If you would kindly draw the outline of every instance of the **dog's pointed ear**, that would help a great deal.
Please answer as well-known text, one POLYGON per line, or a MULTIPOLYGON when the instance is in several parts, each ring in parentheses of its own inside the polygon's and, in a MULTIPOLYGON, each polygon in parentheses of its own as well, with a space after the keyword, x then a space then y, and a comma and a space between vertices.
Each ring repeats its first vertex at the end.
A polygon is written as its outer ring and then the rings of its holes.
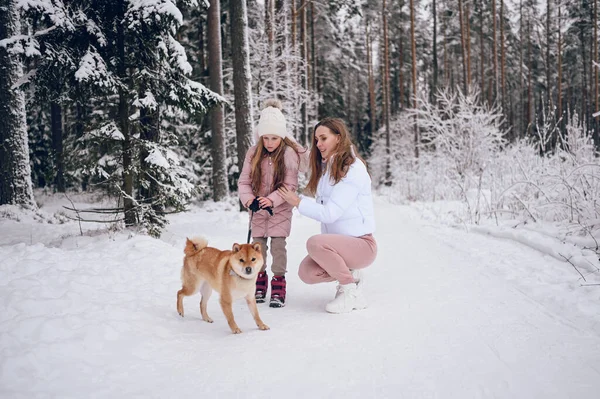
POLYGON ((232 250, 234 253, 240 251, 240 249, 241 249, 239 244, 238 243, 234 243, 232 249, 232 250))
POLYGON ((255 242, 252 247, 254 247, 252 248, 258 252, 261 252, 261 244, 259 242, 255 242))

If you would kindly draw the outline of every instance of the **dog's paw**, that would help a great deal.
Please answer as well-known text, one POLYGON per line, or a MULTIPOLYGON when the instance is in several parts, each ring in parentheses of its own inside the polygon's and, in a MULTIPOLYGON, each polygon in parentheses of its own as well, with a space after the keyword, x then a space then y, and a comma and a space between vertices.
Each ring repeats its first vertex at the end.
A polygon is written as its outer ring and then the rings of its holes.
POLYGON ((242 332, 242 330, 238 327, 234 328, 236 329, 232 329, 232 333, 235 334, 241 334, 242 332))
POLYGON ((184 317, 184 312, 183 311, 179 311, 178 314, 182 317, 184 317))
POLYGON ((213 319, 209 318, 211 317, 205 317, 207 318, 203 318, 203 321, 210 323, 213 323, 213 319))
POLYGON ((268 330, 271 328, 265 324, 260 325, 258 326, 260 330, 268 330))

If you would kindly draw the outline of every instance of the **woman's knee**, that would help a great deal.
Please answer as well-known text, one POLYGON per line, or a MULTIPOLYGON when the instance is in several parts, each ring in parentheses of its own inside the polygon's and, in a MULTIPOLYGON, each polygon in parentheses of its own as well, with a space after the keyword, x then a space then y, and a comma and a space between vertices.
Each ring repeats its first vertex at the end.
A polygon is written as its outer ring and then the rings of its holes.
POLYGON ((313 236, 308 239, 306 243, 306 248, 309 254, 312 253, 317 250, 322 246, 322 239, 321 241, 318 235, 317 236, 313 236))
POLYGON ((302 267, 302 265, 301 265, 298 270, 298 277, 299 277, 301 281, 307 284, 315 284, 318 282, 318 278, 312 273, 309 267, 302 267))

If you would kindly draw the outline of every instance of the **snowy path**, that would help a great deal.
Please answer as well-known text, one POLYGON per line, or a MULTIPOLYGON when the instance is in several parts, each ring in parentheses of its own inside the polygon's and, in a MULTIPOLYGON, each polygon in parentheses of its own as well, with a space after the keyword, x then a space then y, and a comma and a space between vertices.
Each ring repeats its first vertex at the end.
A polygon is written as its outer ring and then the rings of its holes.
MULTIPOLYGON (((288 305, 283 310, 260 306, 262 319, 272 328, 266 332, 257 330, 243 302, 236 302, 233 312, 244 333, 238 337, 230 334, 215 294, 208 306, 214 324, 201 322, 198 307, 199 295, 185 300, 186 318, 182 320, 174 310, 184 236, 205 233, 214 247, 227 248, 234 241, 245 241, 247 220, 244 215, 219 209, 175 216, 161 242, 145 237, 70 237, 53 247, 41 244, 0 245, 0 398, 61 397, 99 397, 106 398, 137 397, 170 398, 178 395, 223 398, 304 398, 597 398, 600 391, 600 316, 579 306, 589 294, 581 287, 572 290, 573 272, 563 263, 517 243, 421 222, 410 209, 377 202, 379 258, 368 271, 365 290, 371 306, 366 310, 346 315, 329 315, 322 309, 334 292, 334 285, 306 286, 295 276, 296 265, 304 255, 304 241, 319 228, 316 223, 296 214, 289 246, 288 305)), ((18 227, 4 222, 1 229, 18 227)))

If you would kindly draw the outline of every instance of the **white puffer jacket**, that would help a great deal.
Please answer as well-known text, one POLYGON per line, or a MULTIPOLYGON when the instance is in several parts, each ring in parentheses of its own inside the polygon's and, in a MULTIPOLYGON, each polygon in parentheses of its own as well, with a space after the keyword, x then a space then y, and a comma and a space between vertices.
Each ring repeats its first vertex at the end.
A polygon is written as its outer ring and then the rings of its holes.
POLYGON ((357 158, 350 166, 347 175, 334 185, 330 177, 329 168, 319 181, 315 199, 302 196, 298 209, 301 214, 321 222, 321 234, 339 234, 357 237, 375 232, 375 225, 373 203, 371 191, 371 179, 363 162, 357 158))

